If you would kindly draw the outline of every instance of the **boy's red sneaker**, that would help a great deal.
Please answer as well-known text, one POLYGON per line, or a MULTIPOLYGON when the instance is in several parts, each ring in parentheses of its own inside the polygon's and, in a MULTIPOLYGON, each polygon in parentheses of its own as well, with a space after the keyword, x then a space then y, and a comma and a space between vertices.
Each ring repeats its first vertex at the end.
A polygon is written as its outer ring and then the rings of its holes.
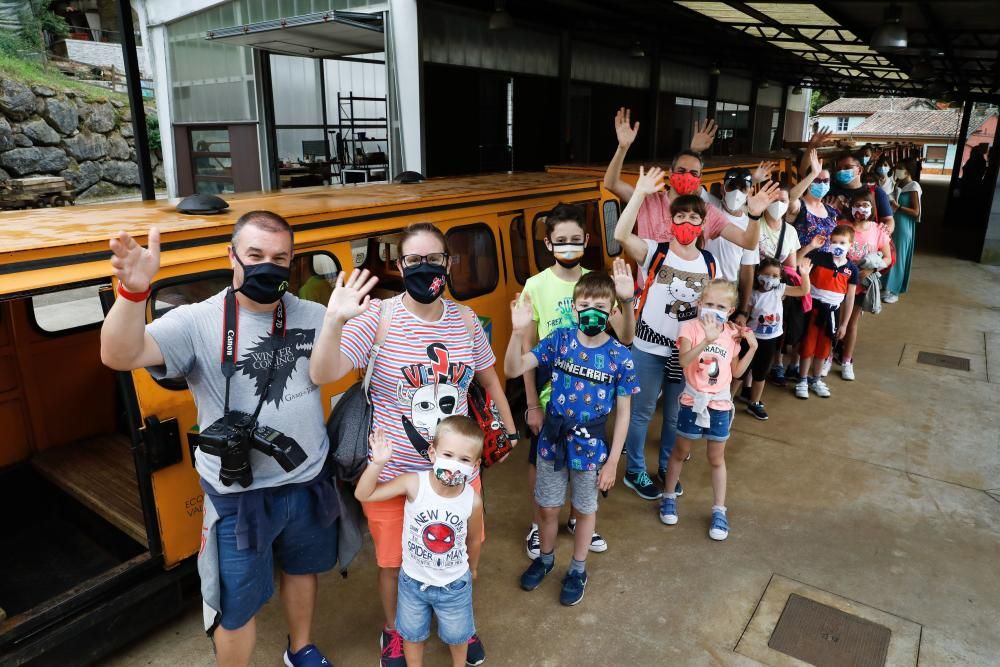
POLYGON ((406 667, 406 662, 403 650, 403 640, 398 631, 383 628, 381 635, 380 645, 381 649, 381 667, 406 667))

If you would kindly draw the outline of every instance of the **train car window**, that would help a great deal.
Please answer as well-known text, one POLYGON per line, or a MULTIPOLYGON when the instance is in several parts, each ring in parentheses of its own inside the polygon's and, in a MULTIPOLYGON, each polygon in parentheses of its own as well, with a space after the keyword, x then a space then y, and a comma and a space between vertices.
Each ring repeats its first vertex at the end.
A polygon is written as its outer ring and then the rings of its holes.
POLYGON ((155 283, 151 293, 151 310, 152 320, 156 320, 179 306, 192 304, 205 300, 223 290, 232 283, 232 270, 216 270, 214 271, 166 279, 155 283))
POLYGON ((373 298, 390 298, 402 292, 404 288, 401 274, 396 263, 398 243, 401 235, 396 233, 367 238, 364 242, 364 248, 352 242, 352 252, 356 266, 367 269, 379 279, 371 294, 373 298))
MULTIPOLYGON (((603 234, 599 224, 598 202, 592 201, 582 203, 585 213, 585 221, 584 228, 588 236, 588 242, 581 265, 591 270, 598 270, 603 268, 603 253, 602 238, 603 234)), ((556 263, 554 258, 546 246, 545 241, 546 236, 545 223, 547 212, 543 212, 536 215, 532 224, 532 235, 537 269, 541 271, 556 263)))
POLYGON ((621 245, 614 237, 615 232, 619 217, 619 203, 615 200, 606 200, 603 205, 603 214, 605 234, 605 241, 609 256, 615 256, 621 253, 622 249, 621 245))
POLYGON ((499 282, 499 266, 497 249, 493 230, 483 222, 453 228, 448 231, 446 236, 452 263, 448 281, 451 293, 456 299, 465 300, 491 292, 496 288, 499 282))
POLYGON ((42 332, 48 334, 62 334, 93 327, 101 323, 104 318, 103 311, 98 294, 101 285, 90 285, 63 290, 32 297, 29 306, 32 323, 42 332))
POLYGON ((326 252, 319 251, 295 256, 292 261, 289 291, 294 293, 301 299, 315 302, 324 306, 328 304, 331 295, 341 267, 335 256, 326 252))
POLYGON ((513 266, 515 277, 518 283, 525 284, 530 275, 530 269, 527 244, 527 238, 524 217, 519 215, 512 219, 510 224, 509 233, 513 266))

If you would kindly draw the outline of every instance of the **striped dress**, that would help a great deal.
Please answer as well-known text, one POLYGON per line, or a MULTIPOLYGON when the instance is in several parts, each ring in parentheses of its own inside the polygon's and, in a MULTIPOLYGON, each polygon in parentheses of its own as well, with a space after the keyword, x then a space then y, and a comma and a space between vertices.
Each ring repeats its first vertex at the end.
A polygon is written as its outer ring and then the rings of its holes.
POLYGON ((459 306, 449 300, 443 300, 444 312, 440 320, 429 322, 421 320, 407 310, 398 298, 385 301, 373 300, 366 312, 345 324, 342 334, 342 349, 356 369, 367 365, 377 330, 381 303, 394 309, 387 335, 374 365, 371 384, 371 394, 374 410, 373 424, 382 428, 393 447, 392 457, 379 476, 379 481, 386 481, 404 473, 430 469, 430 465, 424 455, 428 443, 433 441, 438 422, 451 415, 468 415, 467 392, 476 372, 495 366, 496 358, 477 317, 472 341, 459 306))

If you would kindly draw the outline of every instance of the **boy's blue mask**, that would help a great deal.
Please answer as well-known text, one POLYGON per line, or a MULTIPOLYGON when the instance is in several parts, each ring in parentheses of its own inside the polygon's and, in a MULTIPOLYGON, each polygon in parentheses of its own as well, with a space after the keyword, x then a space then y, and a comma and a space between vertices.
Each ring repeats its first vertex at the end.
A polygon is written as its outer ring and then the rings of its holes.
POLYGON ((855 173, 853 168, 839 170, 835 173, 835 177, 837 181, 841 184, 845 184, 849 183, 854 179, 855 173))
POLYGON ((810 194, 814 197, 820 199, 824 197, 829 191, 830 187, 830 183, 812 183, 810 186, 810 194))

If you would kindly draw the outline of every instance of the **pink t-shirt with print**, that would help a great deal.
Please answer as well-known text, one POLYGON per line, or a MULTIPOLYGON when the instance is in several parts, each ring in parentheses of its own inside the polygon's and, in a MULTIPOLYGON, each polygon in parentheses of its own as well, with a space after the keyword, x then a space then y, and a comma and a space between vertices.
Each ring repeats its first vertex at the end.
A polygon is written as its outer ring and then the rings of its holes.
MULTIPOLYGON (((673 240, 673 234, 671 229, 672 219, 670 212, 670 203, 666 191, 660 191, 647 196, 643 202, 637 217, 637 234, 640 238, 653 240, 659 242, 669 242, 673 240)), ((719 209, 710 204, 706 203, 707 211, 707 218, 703 223, 702 235, 708 240, 719 237, 729 221, 719 209)))
MULTIPOLYGON (((687 384, 702 393, 713 394, 729 389, 732 382, 732 361, 739 355, 740 345, 738 332, 733 324, 727 323, 718 338, 701 352, 698 359, 684 368, 684 376, 687 384)), ((678 339, 687 339, 693 346, 699 344, 705 337, 705 330, 700 318, 682 323, 678 339)), ((720 400, 713 400, 708 403, 710 408, 718 410, 730 410, 733 406, 732 401, 720 400)), ((685 392, 680 397, 681 405, 694 406, 694 398, 685 392)))
MULTIPOLYGON (((878 252, 880 248, 889 245, 890 237, 884 225, 874 221, 868 229, 862 229, 862 223, 854 223, 855 234, 854 240, 848 253, 848 259, 859 265, 868 254, 878 252)), ((890 262, 891 258, 885 257, 886 263, 890 262)))

